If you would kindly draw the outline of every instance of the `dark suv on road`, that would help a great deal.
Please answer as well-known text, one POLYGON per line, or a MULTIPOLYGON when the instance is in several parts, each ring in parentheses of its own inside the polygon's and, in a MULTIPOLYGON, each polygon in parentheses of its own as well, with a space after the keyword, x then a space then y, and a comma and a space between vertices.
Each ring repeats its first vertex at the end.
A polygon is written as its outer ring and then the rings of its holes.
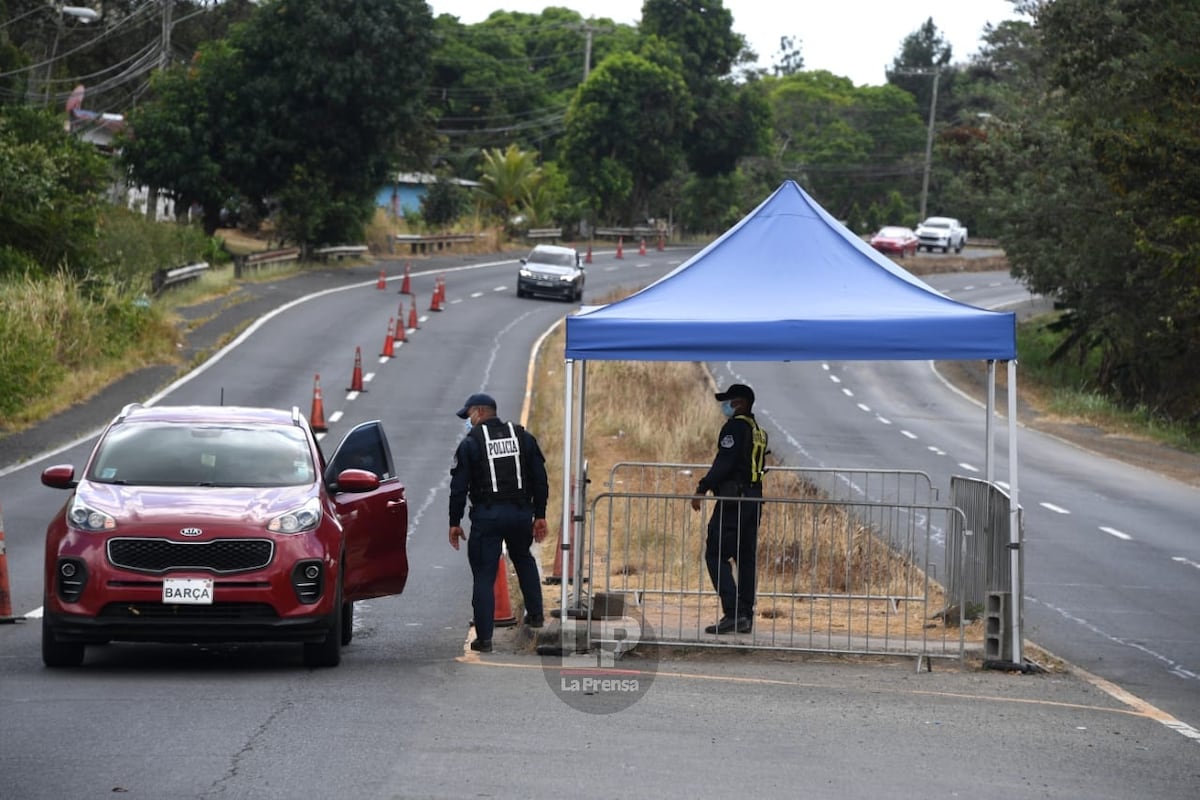
POLYGON ((518 273, 517 296, 540 295, 555 297, 568 301, 580 301, 584 292, 585 276, 579 252, 573 248, 553 245, 536 245, 527 257, 521 259, 521 266, 518 273))

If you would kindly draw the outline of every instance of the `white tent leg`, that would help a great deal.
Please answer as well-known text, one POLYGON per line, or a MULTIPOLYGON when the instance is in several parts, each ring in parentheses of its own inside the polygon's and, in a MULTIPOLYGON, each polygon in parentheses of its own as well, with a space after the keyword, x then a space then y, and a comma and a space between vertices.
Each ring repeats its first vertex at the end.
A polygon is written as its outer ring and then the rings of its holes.
POLYGON ((1019 667, 1023 666, 1023 645, 1021 625, 1021 610, 1023 606, 1023 588, 1020 517, 1017 446, 1017 417, 1016 360, 1009 360, 1007 365, 1008 423, 1008 453, 1010 506, 1009 511, 1010 587, 1011 600, 1010 604, 1011 626, 1013 639, 1012 654, 1013 664, 1019 667))
MULTIPOLYGON (((562 480, 562 511, 561 564, 566 568, 570 563, 567 559, 572 558, 572 526, 570 506, 570 476, 572 461, 572 430, 573 414, 574 360, 569 358, 565 362, 562 480)), ((565 632, 569 627, 568 604, 569 580, 565 578, 561 581, 560 614, 561 630, 565 632)))
POLYGON ((995 434, 994 430, 995 406, 996 364, 995 359, 988 359, 987 365, 985 440, 987 444, 985 456, 985 479, 989 485, 994 484, 994 458, 995 444, 994 440, 995 434))

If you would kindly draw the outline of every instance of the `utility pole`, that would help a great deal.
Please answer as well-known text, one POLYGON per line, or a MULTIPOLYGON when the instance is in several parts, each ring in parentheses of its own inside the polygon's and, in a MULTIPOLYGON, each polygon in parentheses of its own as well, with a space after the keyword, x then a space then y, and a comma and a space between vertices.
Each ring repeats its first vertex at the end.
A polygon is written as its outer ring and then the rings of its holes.
POLYGON ((582 80, 586 81, 590 74, 590 69, 592 53, 593 37, 595 33, 605 33, 612 32, 614 29, 610 27, 597 27, 588 23, 572 26, 576 30, 583 32, 585 36, 585 47, 582 80))
POLYGON ((937 99, 941 67, 935 66, 930 68, 912 68, 896 70, 896 74, 913 75, 933 75, 934 79, 933 83, 928 122, 919 217, 923 221, 926 217, 928 190, 932 160, 932 149, 937 99))
POLYGON ((173 26, 172 21, 173 0, 162 0, 163 4, 161 42, 160 47, 159 70, 165 70, 169 65, 169 61, 171 30, 173 26))

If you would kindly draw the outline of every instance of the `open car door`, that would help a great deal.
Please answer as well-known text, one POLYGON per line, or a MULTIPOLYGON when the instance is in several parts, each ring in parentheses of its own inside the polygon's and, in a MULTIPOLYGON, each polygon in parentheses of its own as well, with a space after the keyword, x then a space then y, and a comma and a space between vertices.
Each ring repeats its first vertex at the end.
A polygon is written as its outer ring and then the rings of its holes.
POLYGON ((328 463, 324 477, 335 503, 345 534, 344 600, 348 602, 387 595, 401 594, 405 586, 408 573, 407 551, 408 510, 404 484, 396 477, 390 448, 380 421, 359 424, 345 436, 328 463), (337 484, 338 475, 345 469, 368 470, 379 478, 379 487, 369 492, 342 491, 337 484))

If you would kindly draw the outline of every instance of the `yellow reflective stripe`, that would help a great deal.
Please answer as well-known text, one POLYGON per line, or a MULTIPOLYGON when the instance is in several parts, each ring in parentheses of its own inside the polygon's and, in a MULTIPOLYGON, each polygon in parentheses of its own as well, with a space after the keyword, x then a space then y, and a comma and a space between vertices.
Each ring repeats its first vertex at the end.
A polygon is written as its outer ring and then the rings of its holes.
POLYGON ((754 418, 744 415, 738 415, 734 419, 741 419, 748 423, 752 430, 752 435, 750 459, 750 483, 755 484, 760 483, 765 473, 765 458, 767 447, 767 436, 764 430, 759 426, 754 418))

